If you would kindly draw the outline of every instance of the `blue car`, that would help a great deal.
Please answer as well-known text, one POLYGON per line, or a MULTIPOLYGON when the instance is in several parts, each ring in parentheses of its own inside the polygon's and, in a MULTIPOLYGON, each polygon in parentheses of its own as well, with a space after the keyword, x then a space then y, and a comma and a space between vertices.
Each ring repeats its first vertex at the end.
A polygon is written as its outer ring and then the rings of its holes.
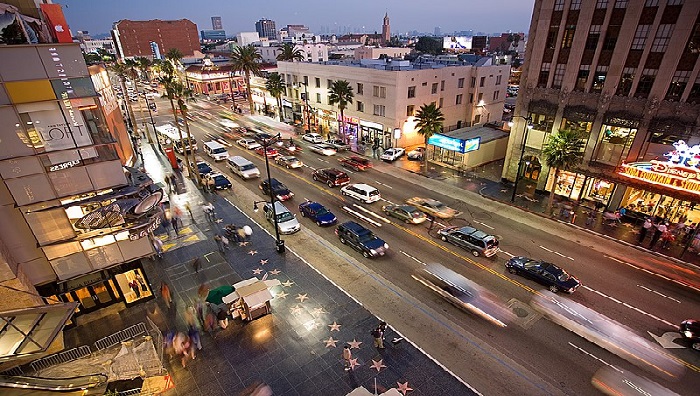
POLYGON ((337 220, 336 216, 322 205, 319 203, 307 200, 307 201, 299 205, 299 209, 302 217, 307 217, 314 221, 318 226, 326 226, 335 224, 337 220))

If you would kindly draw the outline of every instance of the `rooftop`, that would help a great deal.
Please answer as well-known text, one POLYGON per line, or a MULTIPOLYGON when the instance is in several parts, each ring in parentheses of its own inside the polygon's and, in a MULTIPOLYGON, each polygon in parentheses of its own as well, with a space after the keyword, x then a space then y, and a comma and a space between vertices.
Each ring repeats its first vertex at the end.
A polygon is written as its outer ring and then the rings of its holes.
POLYGON ((458 129, 448 132, 443 133, 443 135, 464 140, 468 140, 473 138, 480 137, 481 144, 508 137, 509 133, 501 129, 500 128, 497 123, 489 124, 458 129))

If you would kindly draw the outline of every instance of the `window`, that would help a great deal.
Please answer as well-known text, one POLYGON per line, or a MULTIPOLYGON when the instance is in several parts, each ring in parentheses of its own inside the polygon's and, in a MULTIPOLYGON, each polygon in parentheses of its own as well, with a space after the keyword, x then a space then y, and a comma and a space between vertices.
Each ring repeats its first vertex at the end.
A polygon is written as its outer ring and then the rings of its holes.
POLYGON ((408 87, 408 93, 407 97, 410 98, 414 98, 415 96, 415 91, 416 87, 414 86, 410 86, 412 87, 408 87))
POLYGON ((308 86, 309 82, 309 78, 308 76, 304 76, 303 79, 303 84, 306 86, 308 86))
POLYGON ((462 94, 457 94, 459 95, 456 95, 455 105, 460 105, 462 104, 463 96, 462 94))
POLYGON ((631 91, 632 84, 633 82, 636 69, 634 68, 624 68, 621 77, 616 93, 616 95, 628 96, 631 91))
POLYGON ((473 103, 474 97, 474 96, 471 92, 469 95, 469 103, 473 103))
POLYGON ((316 88, 320 88, 321 87, 320 78, 315 78, 315 86, 316 88))
POLYGON ((441 108, 443 107, 443 99, 442 96, 439 100, 439 104, 438 107, 441 108))
POLYGON ((690 77, 691 71, 676 71, 674 74, 665 99, 679 101, 686 87, 690 77))
POLYGON ((634 50, 643 50, 650 30, 651 25, 638 25, 632 42, 631 49, 634 50))
POLYGON ((593 79, 593 83, 591 88, 591 92, 600 93, 604 85, 608 69, 608 66, 598 66, 594 75, 593 79))
POLYGON ((651 48, 651 52, 665 52, 668 47, 673 31, 674 25, 672 24, 661 24, 658 29, 651 48))
POLYGON ((474 124, 478 124, 480 121, 481 116, 480 114, 476 114, 474 120, 474 124))
POLYGON ((586 41, 585 48, 587 50, 594 50, 597 48, 597 44, 600 38, 601 25, 591 25, 588 36, 586 41))
POLYGON ((470 86, 472 88, 474 88, 476 84, 476 77, 471 77, 470 86))
POLYGON ((696 22, 691 33, 687 44, 685 49, 685 53, 696 54, 700 52, 700 22, 696 22))
POLYGON ((477 104, 479 105, 483 100, 483 93, 479 93, 477 99, 477 104))
POLYGON ((561 88, 566 66, 565 64, 557 64, 555 71, 554 76, 552 83, 552 88, 561 88))
POLYGON ((654 7, 658 6, 658 0, 646 0, 645 5, 645 7, 654 7))
POLYGON ((433 83, 431 89, 431 94, 437 94, 438 90, 438 83, 433 83))
POLYGON ((597 0, 596 5, 596 9, 606 9, 608 5, 608 0, 597 0))
POLYGON ((554 9, 554 11, 561 11, 564 9, 564 5, 565 1, 563 0, 555 0, 554 9))
POLYGON ((414 105, 408 105, 406 108, 406 116, 409 117, 413 116, 414 115, 415 107, 414 105))
POLYGON ((546 87, 549 76, 551 65, 551 63, 542 63, 541 68, 539 75, 538 82, 538 87, 546 87))
POLYGON ((603 50, 607 50, 611 51, 614 50, 615 46, 617 42, 618 38, 619 29, 611 29, 612 25, 609 25, 609 28, 604 39, 603 44, 603 50))
POLYGON ((385 116, 385 106, 383 105, 376 105, 375 103, 374 108, 373 116, 374 115, 381 116, 385 116))
POLYGON ((481 77, 480 80, 480 85, 479 85, 480 87, 484 87, 485 81, 485 77, 481 77))
POLYGON ((500 95, 500 91, 494 91, 493 96, 493 100, 495 101, 499 99, 500 95))
POLYGON ((321 93, 316 93, 316 103, 321 103, 321 93))
POLYGON ((562 43, 561 47, 564 48, 570 48, 572 44, 575 32, 576 25, 567 25, 565 28, 564 33, 562 39, 562 43))
POLYGON ((656 77, 658 70, 656 69, 644 69, 641 76, 636 90, 635 97, 643 98, 647 98, 650 92, 656 77))
POLYGON ((495 85, 500 85, 501 83, 502 77, 503 76, 500 75, 496 76, 496 81, 495 85))
POLYGON ((458 81, 458 88, 464 88, 464 86, 465 78, 459 78, 458 81))
POLYGON ((675 5, 681 5, 683 4, 683 0, 668 0, 667 6, 668 5, 670 6, 675 5))
POLYGON ((329 90, 332 86, 333 80, 328 79, 327 82, 327 88, 329 88, 329 90))
POLYGON ((546 41, 545 48, 554 49, 556 45, 556 43, 558 32, 559 26, 557 25, 551 25, 549 29, 546 41))
POLYGON ((359 101, 357 101, 356 104, 356 110, 359 112, 364 112, 364 103, 359 101))
POLYGON ((445 89, 445 82, 443 79, 440 84, 440 91, 444 91, 445 89))
POLYGON ((363 95, 364 89, 364 84, 362 83, 357 83, 357 94, 362 95, 363 95))
POLYGON ((382 98, 386 98, 386 89, 385 87, 375 86, 377 85, 373 86, 373 96, 376 97, 382 98))
POLYGON ((687 102, 693 104, 700 103, 700 77, 698 77, 695 82, 691 88, 689 95, 687 99, 687 102))
POLYGON ((580 9, 581 1, 582 0, 572 0, 570 6, 570 10, 578 10, 580 9))
POLYGON ((581 65, 579 71, 574 89, 574 91, 581 91, 581 92, 585 91, 586 85, 589 75, 590 69, 590 65, 581 65))
POLYGON ((614 6, 614 8, 626 8, 627 6, 628 0, 616 0, 614 6))

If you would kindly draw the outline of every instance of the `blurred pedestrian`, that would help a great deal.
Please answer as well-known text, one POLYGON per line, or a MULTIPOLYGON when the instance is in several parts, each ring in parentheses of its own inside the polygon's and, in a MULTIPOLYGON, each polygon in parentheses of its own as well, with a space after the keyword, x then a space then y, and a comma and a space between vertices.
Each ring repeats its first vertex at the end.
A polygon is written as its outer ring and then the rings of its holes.
POLYGON ((170 218, 169 220, 167 214, 166 216, 167 211, 164 213, 161 223, 168 237, 170 236, 170 231, 171 225, 170 218))
POLYGON ((190 216, 192 221, 194 222, 194 220, 193 213, 192 213, 190 205, 188 201, 187 200, 184 204, 185 209, 186 209, 190 216))
POLYGON ((216 234, 213 238, 217 245, 219 251, 223 253, 224 251, 224 246, 222 241, 222 237, 218 234, 216 234))
POLYGON ((223 249, 228 250, 230 249, 229 245, 229 241, 227 237, 223 235, 220 236, 220 237, 223 248, 222 251, 223 253, 223 249))
POLYGON ((595 211, 593 210, 591 210, 587 212, 586 226, 590 226, 594 224, 597 217, 597 215, 595 211))
POLYGON ((207 296, 210 289, 208 285, 205 283, 203 283, 199 286, 198 291, 198 296, 202 299, 206 299, 207 296))
POLYGON ((173 344, 175 335, 175 331, 171 330, 170 330, 165 333, 164 340, 164 347, 165 351, 168 355, 170 358, 174 357, 175 353, 173 344))
POLYGON ((651 218, 647 217, 644 222, 642 227, 640 230, 640 235, 638 240, 638 244, 642 243, 646 237, 646 236, 649 231, 653 226, 653 222, 652 222, 651 218))
POLYGON ((672 242, 675 241, 675 237, 671 231, 667 230, 662 233, 662 234, 660 238, 662 242, 661 247, 663 249, 669 249, 672 242))
POLYGON ((345 345, 343 350, 342 353, 342 357, 345 369, 345 371, 347 371, 351 370, 351 364, 350 360, 352 359, 352 353, 349 347, 350 346, 345 345))
POLYGON ((208 310, 205 315, 205 327, 204 325, 205 331, 206 331, 211 334, 215 329, 216 327, 217 319, 215 314, 210 310, 208 310))
POLYGON ((375 328, 371 333, 371 334, 374 339, 374 346, 379 349, 384 349, 381 330, 379 328, 375 328))
MULTIPOLYGON (((188 329, 188 335, 192 343, 192 348, 196 347, 198 351, 202 349, 200 333, 196 326, 190 326, 188 329)), ((194 360, 194 351, 192 351, 192 357, 194 360)))
POLYGON ((653 249, 655 245, 658 241, 662 234, 667 231, 667 225, 663 222, 662 222, 657 225, 656 224, 656 229, 652 237, 649 248, 653 249))
POLYGON ((153 245, 156 252, 156 254, 158 258, 162 258, 163 250, 163 243, 160 238, 156 237, 157 236, 152 236, 153 245))
POLYGON ((194 307, 190 305, 186 309, 184 314, 184 318, 187 325, 190 327, 196 326, 196 312, 194 307))
POLYGON ((192 266, 195 271, 195 273, 198 273, 202 266, 201 259, 202 258, 198 257, 194 259, 192 263, 192 266))
POLYGON ((167 308, 170 309, 172 301, 172 298, 169 286, 166 282, 162 282, 161 284, 161 288, 160 289, 161 295, 166 304, 167 308))
POLYGON ((171 219, 171 224, 175 232, 176 236, 179 234, 179 228, 178 219, 176 216, 172 216, 171 219))

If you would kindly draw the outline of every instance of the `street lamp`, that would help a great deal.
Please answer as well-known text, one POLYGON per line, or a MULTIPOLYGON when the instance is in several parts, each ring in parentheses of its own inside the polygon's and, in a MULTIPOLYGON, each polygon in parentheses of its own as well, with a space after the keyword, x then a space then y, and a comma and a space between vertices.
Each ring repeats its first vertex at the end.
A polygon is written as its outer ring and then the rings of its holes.
MULTIPOLYGON (((263 153, 265 160, 268 184, 269 200, 272 210, 273 219, 275 234, 275 241, 276 251, 279 253, 285 253, 285 246, 284 241, 280 238, 277 215, 275 205, 275 197, 271 182, 269 162, 267 151, 268 147, 274 144, 280 145, 282 143, 280 134, 279 133, 275 136, 260 141, 263 148, 263 153)), ((253 209, 256 213, 258 210, 257 203, 265 203, 268 201, 255 201, 253 209)))
MULTIPOLYGON (((145 100, 146 102, 150 120, 150 122, 153 128, 153 132, 156 137, 156 141, 158 145, 159 151, 163 152, 155 127, 155 123, 153 117, 150 105, 148 101, 148 96, 145 96, 145 100)), ((147 129, 146 128, 146 132, 148 135, 150 141, 150 136, 151 136, 147 129)), ((153 101, 154 106, 155 105, 155 101, 153 101)))
POLYGON ((302 82, 300 83, 304 85, 304 96, 306 107, 307 122, 306 125, 306 133, 310 133, 311 132, 310 117, 309 105, 308 90, 308 83, 306 82, 302 82))
POLYGON ((232 104, 232 111, 234 111, 235 113, 236 106, 233 89, 233 70, 229 71, 229 88, 232 104))
POLYGON ((514 125, 512 118, 522 118, 525 122, 524 134, 523 135, 521 150, 519 162, 515 179, 515 183, 511 199, 511 202, 514 202, 516 196, 518 184, 520 177, 525 150, 525 147, 529 130, 533 128, 532 119, 529 117, 514 115, 511 119, 508 125, 512 127, 514 125))

